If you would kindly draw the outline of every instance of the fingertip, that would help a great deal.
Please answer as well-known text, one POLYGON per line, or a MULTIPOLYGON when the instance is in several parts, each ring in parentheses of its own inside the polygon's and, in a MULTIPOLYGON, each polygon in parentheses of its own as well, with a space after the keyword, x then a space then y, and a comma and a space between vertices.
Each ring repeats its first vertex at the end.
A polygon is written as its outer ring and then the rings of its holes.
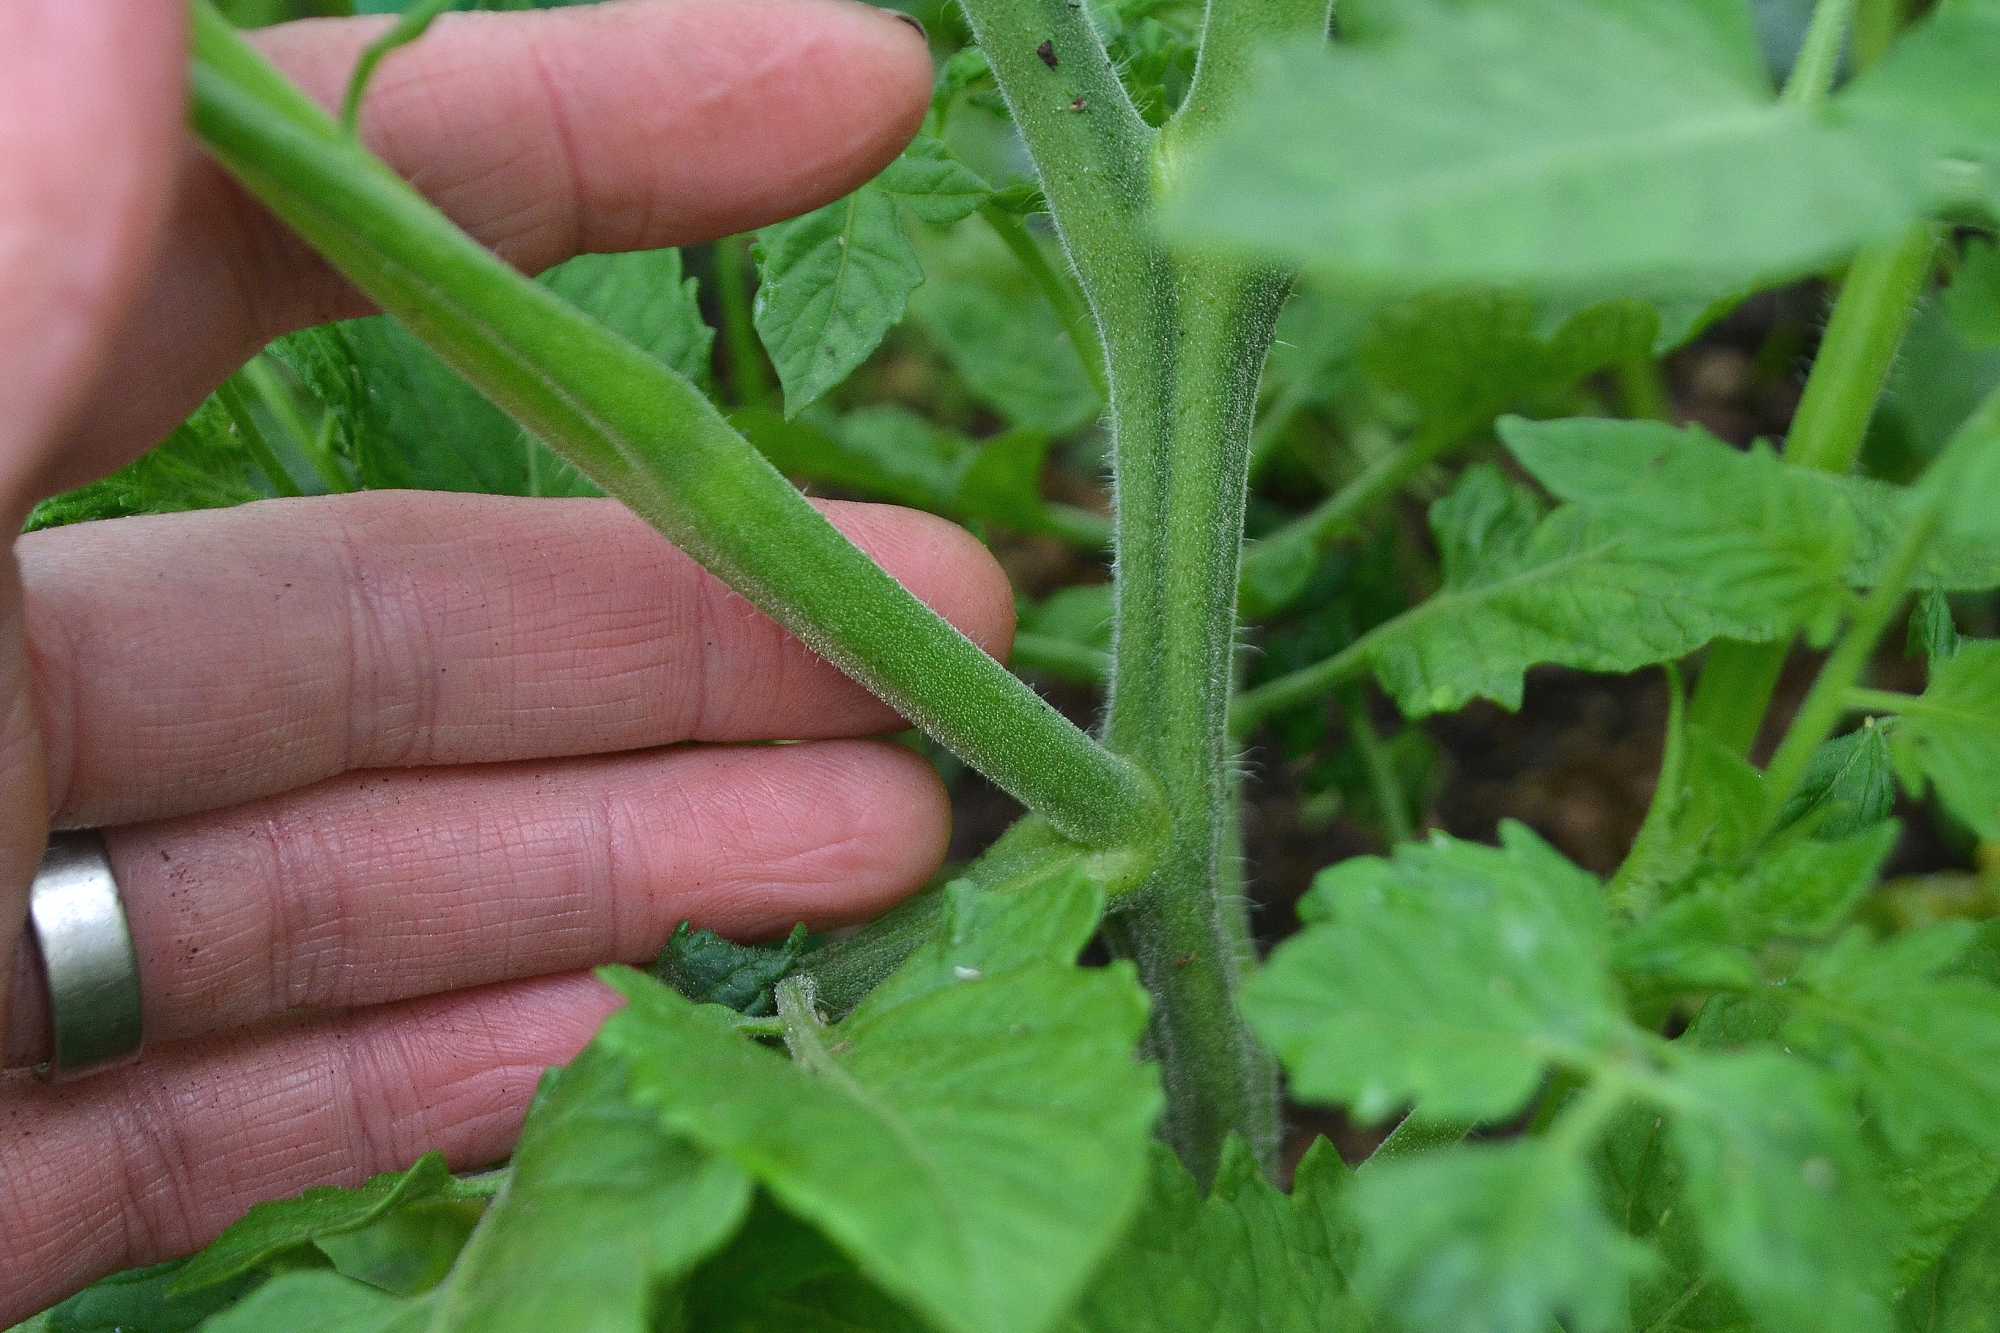
POLYGON ((921 753, 890 741, 830 742, 826 757, 835 766, 828 774, 835 786, 844 781, 854 800, 848 822, 853 831, 848 845, 854 860, 853 873, 841 879, 842 897, 813 914, 822 921, 857 922, 877 916, 929 883, 943 863, 950 844, 953 816, 949 795, 937 770, 921 753))
POLYGON ((776 938, 801 921, 820 929, 866 921, 928 884, 942 864, 950 843, 953 812, 943 782, 926 758, 905 746, 882 740, 827 740, 767 751, 715 751, 718 772, 735 770, 739 779, 730 793, 716 791, 723 817, 708 821, 717 845, 707 851, 716 868, 687 879, 699 886, 670 912, 731 937, 776 938), (747 821, 739 797, 746 786, 761 789, 754 824, 747 821))

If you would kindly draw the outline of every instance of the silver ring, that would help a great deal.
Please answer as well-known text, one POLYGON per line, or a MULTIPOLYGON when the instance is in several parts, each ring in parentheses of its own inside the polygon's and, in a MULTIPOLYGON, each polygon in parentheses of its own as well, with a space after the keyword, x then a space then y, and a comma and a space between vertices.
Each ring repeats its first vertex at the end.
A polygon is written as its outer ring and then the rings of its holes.
POLYGON ((56 1082, 74 1080, 127 1063, 139 1055, 143 1038, 140 983, 132 937, 102 836, 94 831, 54 834, 29 892, 29 919, 48 988, 52 1058, 36 1070, 43 1078, 56 1082))

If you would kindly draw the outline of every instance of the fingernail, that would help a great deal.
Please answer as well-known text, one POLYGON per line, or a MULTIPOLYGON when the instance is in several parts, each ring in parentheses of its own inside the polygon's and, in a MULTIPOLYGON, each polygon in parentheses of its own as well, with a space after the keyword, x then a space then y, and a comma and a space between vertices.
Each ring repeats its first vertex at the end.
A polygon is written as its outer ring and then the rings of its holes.
POLYGON ((914 29, 928 46, 929 42, 928 31, 922 21, 915 16, 898 10, 889 10, 888 13, 914 29))

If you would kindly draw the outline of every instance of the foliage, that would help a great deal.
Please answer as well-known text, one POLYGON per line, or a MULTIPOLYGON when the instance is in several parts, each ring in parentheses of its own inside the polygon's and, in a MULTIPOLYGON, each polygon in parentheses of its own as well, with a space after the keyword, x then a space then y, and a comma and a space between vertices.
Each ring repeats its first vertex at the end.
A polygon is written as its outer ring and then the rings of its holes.
POLYGON ((1988 894, 1917 911, 1899 867, 1918 856, 1961 874, 2000 841, 2000 248, 2000 8, 1952 0, 1835 74, 1851 4, 1822 0, 1780 90, 1742 0, 1354 0, 1333 29, 1321 0, 918 0, 940 68, 926 132, 879 178, 825 209, 699 250, 573 260, 532 285, 465 256, 451 232, 341 140, 257 135, 260 118, 304 117, 211 30, 198 40, 197 128, 392 314, 285 338, 137 465, 37 510, 34 527, 374 486, 620 497, 1033 811, 943 885, 854 935, 743 945, 684 924, 652 971, 606 974, 628 1004, 542 1093, 502 1174, 465 1182, 432 1157, 359 1187, 262 1204, 195 1258, 106 1281, 40 1317, 34 1329, 880 1330, 884 1333, 1305 1333, 1309 1330, 1948 1330, 1993 1328, 2000 1238, 2000 942, 1988 894), (1580 860, 1549 830, 1504 822, 1492 844, 1439 831, 1426 791, 1449 728, 1522 707, 1545 681, 1659 670, 1669 701, 1652 804, 1620 865, 1580 860), (1109 685, 1108 718, 1093 738, 852 565, 765 461, 806 487, 918 506, 974 526, 1038 574, 1022 608, 1021 667, 1085 695, 1109 685), (1265 963, 1250 957, 1233 744, 1275 741, 1321 819, 1383 845, 1323 869, 1265 963), (1771 294, 1820 279, 1839 292, 1807 385, 1860 465, 1681 410, 1707 353, 1737 353, 1778 389, 1818 335, 1817 302, 1771 294), (1799 640, 1810 685, 1766 764, 1683 701, 1682 677, 1757 643, 1777 662, 1799 640), (344 240, 359 222, 426 239, 461 321, 344 240), (1297 1103, 1344 1126, 1278 1165, 1271 1059, 1297 1103), (1862 278, 1893 254, 1913 255, 1920 305, 1862 278), (353 216, 318 210, 325 181, 357 182, 353 216))

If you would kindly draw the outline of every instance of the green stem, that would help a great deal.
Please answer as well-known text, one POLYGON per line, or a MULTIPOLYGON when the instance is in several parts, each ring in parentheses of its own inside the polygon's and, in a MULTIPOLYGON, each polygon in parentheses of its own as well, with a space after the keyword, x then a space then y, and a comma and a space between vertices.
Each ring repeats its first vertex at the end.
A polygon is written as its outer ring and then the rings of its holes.
POLYGON ((1855 68, 1867 69, 1885 54, 1905 24, 1906 17, 1904 0, 1862 0, 1855 20, 1852 44, 1855 68))
POLYGON ((1856 613, 1855 619, 1824 666, 1766 769, 1766 808, 1762 831, 1775 829, 1784 804, 1797 792, 1815 751, 1831 737, 1847 707, 1846 697, 1862 674, 1903 599, 1926 544, 1938 527, 1934 511, 1931 520, 1912 526, 1881 584, 1870 592, 1856 613))
MULTIPOLYGON (((1934 224, 1915 225, 1895 242, 1863 252, 1854 262, 1844 282, 1784 447, 1787 462, 1834 473, 1853 469, 1900 346, 1930 276, 1938 235, 1934 224)), ((1712 648, 1698 683, 1689 716, 1737 754, 1747 754, 1760 732, 1791 644, 1787 641, 1759 645, 1727 641, 1712 648)))
POLYGON ((750 298, 752 279, 749 252, 752 241, 747 237, 731 237, 718 241, 713 247, 716 275, 716 290, 724 343, 727 350, 730 386, 741 406, 766 409, 774 402, 773 387, 762 347, 754 328, 750 298))
POLYGON ((1802 45, 1782 95, 1783 102, 1802 107, 1816 106, 1825 100, 1836 76, 1856 7, 1856 0, 1818 0, 1802 45))
POLYGON ((962 0, 965 16, 988 61, 1035 165, 1058 232, 1100 326, 1149 305, 1160 275, 1158 250, 1146 239, 1151 202, 1150 165, 1157 136, 1132 103, 1091 23, 1088 6, 1068 0, 962 0), (1057 62, 1052 68, 1039 53, 1045 43, 1057 62))
MULTIPOLYGON (((915 896, 856 931, 816 949, 802 962, 801 973, 812 981, 817 1007, 831 1016, 845 1016, 916 949, 936 937, 947 900, 943 891, 935 889, 915 896)), ((1022 818, 972 862, 952 877, 995 892, 1033 891, 1036 883, 1072 864, 1104 888, 1108 900, 1116 904, 1144 886, 1152 864, 1146 856, 1123 851, 1089 852, 1061 837, 1038 815, 1022 818)))
MULTIPOLYGON (((1237 696, 1230 718, 1232 733, 1239 738, 1247 738, 1270 717, 1324 697, 1339 686, 1362 679, 1369 669, 1371 655, 1383 626, 1364 633, 1336 655, 1284 675, 1237 696)), ((1400 617, 1384 623, 1395 625, 1400 617)))
POLYGON ((1559 1151, 1580 1154, 1589 1148, 1609 1126, 1618 1113, 1632 1100, 1633 1093, 1629 1085, 1620 1079, 1604 1077, 1592 1079, 1579 1094, 1564 1101, 1548 1135, 1549 1145, 1559 1151))
POLYGON ((392 52, 421 38, 437 18, 450 8, 454 0, 415 0, 386 33, 364 49, 350 78, 343 101, 340 124, 349 135, 356 134, 363 98, 381 62, 392 52))
POLYGON ((783 1038, 789 1053, 797 1065, 852 1092, 856 1090, 852 1077, 838 1062, 826 1042, 827 1024, 820 1014, 813 984, 807 977, 792 977, 781 982, 774 988, 774 1002, 783 1038))
MULTIPOLYGON (((1250 954, 1247 915, 1239 898, 1224 894, 1232 821, 1227 729, 1249 440, 1259 378, 1287 282, 1273 274, 1174 261, 1157 243, 1148 224, 1154 188, 1202 122, 1197 112, 1175 123, 1171 147, 1138 116, 1081 4, 1071 0, 962 0, 1036 166, 1053 218, 1095 316, 1105 349, 1114 446, 1116 587, 1112 678, 1104 733, 1111 748, 1138 761, 1165 789, 1172 833, 1156 871, 1104 931, 1113 952, 1134 959, 1155 1001, 1147 1040, 1170 1092, 1163 1132, 1199 1181, 1211 1178, 1228 1135, 1241 1133, 1268 1161, 1276 1146, 1277 1108, 1274 1067, 1241 1020, 1235 1001, 1250 954)), ((1221 107, 1251 32, 1278 35, 1266 16, 1313 14, 1324 33, 1326 5, 1286 0, 1213 0, 1203 106, 1221 107)))
POLYGON ((205 0, 194 10, 193 120, 199 135, 231 173, 386 311, 398 317, 469 381, 749 600, 1069 836, 1095 846, 1156 841, 1161 820, 1156 789, 1132 764, 1091 741, 1029 688, 920 602, 835 529, 683 378, 513 270, 461 232, 334 123, 239 37, 205 0))
POLYGON ((331 446, 331 432, 324 421, 318 429, 309 424, 300 410, 297 396, 273 368, 267 356, 261 354, 247 363, 239 374, 265 408, 290 434, 298 450, 308 461, 329 493, 348 493, 357 489, 355 481, 343 471, 334 458, 331 446))
POLYGON ((1801 785, 1815 751, 1831 737, 1848 708, 1849 699, 1901 605, 1927 549, 1954 506, 1963 503, 1958 484, 1980 449, 2000 447, 2000 391, 1994 392, 1959 431, 1919 485, 1920 510, 1905 531, 1880 580, 1862 602, 1843 637, 1830 654, 1765 772, 1766 800, 1762 832, 1775 830, 1783 808, 1801 785))
POLYGON ((1152 881, 1131 909, 1106 924, 1112 952, 1133 959, 1156 999, 1148 1039, 1170 1092, 1164 1133, 1198 1180, 1210 1179, 1229 1135, 1242 1135, 1267 1162, 1276 1148, 1277 1104, 1274 1066, 1241 1020, 1236 999, 1252 955, 1245 904, 1219 891, 1227 879, 1232 821, 1228 729, 1250 430, 1263 357, 1269 346, 1285 284, 1269 277, 1223 270, 1179 276, 1170 321, 1180 334, 1161 345, 1142 338, 1112 344, 1113 382, 1117 393, 1118 591, 1113 677, 1105 735, 1115 750, 1132 755, 1163 782, 1173 819, 1173 836, 1152 881))
POLYGON ((216 396, 252 459, 270 481, 274 490, 280 497, 297 498, 305 493, 282 463, 257 422, 238 382, 233 378, 217 388, 216 396))
MULTIPOLYGON (((1246 592, 1270 583, 1276 567, 1310 557, 1355 531, 1374 510, 1398 493, 1422 471, 1467 437, 1470 428, 1460 419, 1427 423, 1410 441, 1374 460, 1355 478, 1311 510, 1262 538, 1244 557, 1243 585, 1246 592)), ((1252 602, 1246 604, 1246 614, 1261 620, 1285 608, 1252 602)))
POLYGON ((1072 282, 1056 270, 1019 216, 990 202, 980 207, 980 215, 1010 251, 1056 313, 1083 367, 1102 399, 1108 397, 1109 390, 1103 350, 1088 308, 1072 282))
POLYGON ((1358 695, 1349 702, 1347 711, 1350 733, 1363 761, 1372 793, 1381 811, 1388 840, 1393 845, 1411 840, 1415 833, 1408 800, 1387 745, 1381 739, 1370 716, 1366 696, 1358 695))
POLYGON ((1655 789, 1640 828, 1623 862, 1607 887, 1606 900, 1616 908, 1629 908, 1654 859, 1664 850, 1673 833, 1674 816, 1681 803, 1687 756, 1686 693, 1680 668, 1672 662, 1666 665, 1668 709, 1661 763, 1655 789))
POLYGON ((1857 257, 1846 276, 1784 446, 1788 463, 1830 472, 1848 472, 1858 460, 1872 416, 1932 270, 1939 232, 1933 223, 1913 225, 1893 243, 1867 250, 1857 257))
POLYGON ((1625 415, 1636 420, 1651 420, 1670 423, 1674 421, 1671 396, 1659 362, 1646 355, 1620 361, 1614 371, 1625 415))
POLYGON ((1286 39, 1312 36, 1325 39, 1331 26, 1333 5, 1331 0, 1209 0, 1205 15, 1199 58, 1190 89, 1176 116, 1177 129, 1203 134, 1227 115, 1241 96, 1256 86, 1256 58, 1261 49, 1286 39))
POLYGON ((1843 698, 1843 706, 1846 711, 1893 715, 1924 711, 1921 696, 1870 688, 1856 687, 1847 690, 1843 698))

